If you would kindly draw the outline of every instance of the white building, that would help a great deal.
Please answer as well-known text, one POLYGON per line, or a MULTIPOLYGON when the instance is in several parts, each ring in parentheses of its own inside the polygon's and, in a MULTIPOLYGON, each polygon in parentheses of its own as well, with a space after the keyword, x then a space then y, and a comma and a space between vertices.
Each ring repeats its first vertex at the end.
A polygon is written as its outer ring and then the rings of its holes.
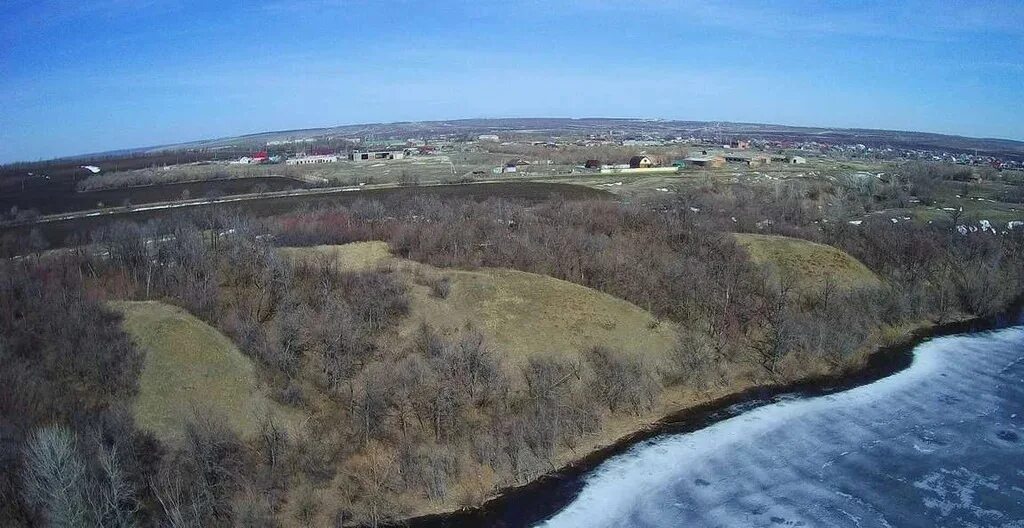
POLYGON ((500 139, 498 135, 492 134, 484 134, 477 137, 478 141, 489 141, 498 142, 500 139))
POLYGON ((313 164, 334 163, 338 161, 339 157, 336 155, 314 155, 310 156, 302 156, 286 160, 286 165, 300 165, 313 164))

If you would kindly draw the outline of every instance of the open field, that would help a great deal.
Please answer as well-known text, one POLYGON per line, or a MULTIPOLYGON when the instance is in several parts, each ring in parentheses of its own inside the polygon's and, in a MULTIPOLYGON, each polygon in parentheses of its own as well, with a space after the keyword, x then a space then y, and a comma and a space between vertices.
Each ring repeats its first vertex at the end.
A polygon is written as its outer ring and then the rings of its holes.
POLYGON ((745 248, 756 263, 773 266, 782 274, 791 275, 796 281, 797 287, 804 291, 813 291, 821 288, 830 280, 840 288, 854 288, 868 286, 876 286, 880 284, 878 277, 859 261, 845 252, 831 246, 782 236, 751 234, 735 234, 737 241, 745 248))
POLYGON ((282 177, 256 177, 244 179, 232 179, 150 185, 128 188, 81 192, 67 186, 52 186, 48 188, 31 188, 21 192, 0 194, 0 212, 7 212, 13 207, 23 210, 34 209, 43 215, 112 207, 123 207, 126 202, 135 205, 217 195, 233 195, 307 188, 308 184, 294 179, 282 177))
POLYGON ((227 337, 180 308, 158 302, 116 302, 111 305, 125 316, 124 326, 146 355, 139 383, 139 392, 133 407, 138 426, 156 433, 161 439, 174 441, 181 437, 183 421, 196 409, 208 411, 244 437, 257 431, 257 421, 263 413, 269 412, 278 417, 286 417, 292 413, 269 399, 259 381, 256 368, 250 359, 243 355, 227 337))
POLYGON ((132 182, 163 183, 233 179, 276 178, 284 177, 313 184, 332 185, 349 185, 381 183, 398 183, 404 181, 436 181, 451 180, 453 171, 449 157, 442 155, 408 157, 397 160, 354 162, 344 160, 332 163, 301 165, 290 165, 282 163, 261 165, 213 163, 178 165, 160 169, 150 168, 119 172, 103 173, 91 176, 79 184, 85 188, 104 188, 125 186, 132 182))
POLYGON ((224 204, 220 203, 200 204, 179 209, 162 209, 135 211, 128 209, 120 209, 107 214, 34 224, 21 225, 0 230, 0 235, 25 235, 37 228, 52 248, 67 245, 71 237, 86 241, 90 233, 117 220, 128 220, 141 223, 153 219, 162 218, 185 211, 203 213, 214 211, 238 211, 257 216, 269 216, 289 212, 304 207, 313 207, 337 204, 350 204, 359 200, 374 200, 385 201, 405 198, 416 195, 441 199, 456 198, 482 201, 493 197, 528 203, 537 203, 556 195, 572 200, 589 199, 609 199, 611 194, 582 186, 556 183, 514 181, 512 182, 426 186, 386 187, 353 189, 349 192, 336 192, 321 194, 258 197, 242 202, 224 204))
POLYGON ((599 174, 592 171, 553 176, 531 176, 538 181, 555 182, 571 181, 576 184, 609 192, 625 199, 639 199, 662 198, 683 191, 720 184, 772 185, 784 180, 795 179, 819 178, 831 172, 821 164, 810 163, 803 165, 774 164, 767 167, 752 168, 732 164, 720 169, 701 169, 685 168, 674 174, 599 174))

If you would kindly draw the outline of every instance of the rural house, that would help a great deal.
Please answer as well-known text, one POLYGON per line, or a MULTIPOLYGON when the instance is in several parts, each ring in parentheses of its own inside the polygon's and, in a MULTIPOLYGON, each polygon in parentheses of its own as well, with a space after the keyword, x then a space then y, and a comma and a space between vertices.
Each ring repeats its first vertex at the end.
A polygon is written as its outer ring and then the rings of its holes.
POLYGON ((508 173, 517 172, 520 166, 528 166, 530 163, 527 161, 518 158, 510 160, 506 163, 502 171, 508 173))
POLYGON ((629 168, 649 168, 654 166, 653 161, 647 156, 640 155, 642 156, 634 156, 630 159, 629 164, 629 168))

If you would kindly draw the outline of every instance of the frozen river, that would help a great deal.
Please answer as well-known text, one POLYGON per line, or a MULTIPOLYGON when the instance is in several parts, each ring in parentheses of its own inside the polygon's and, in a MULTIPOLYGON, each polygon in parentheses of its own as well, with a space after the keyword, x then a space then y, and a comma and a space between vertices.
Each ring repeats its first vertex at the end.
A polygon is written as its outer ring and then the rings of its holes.
POLYGON ((760 407, 692 433, 662 436, 642 443, 602 463, 587 476, 577 498, 541 526, 552 527, 646 526, 885 527, 1024 527, 1024 326, 991 332, 934 339, 916 347, 912 366, 880 381, 831 395, 804 399, 790 399, 760 407))

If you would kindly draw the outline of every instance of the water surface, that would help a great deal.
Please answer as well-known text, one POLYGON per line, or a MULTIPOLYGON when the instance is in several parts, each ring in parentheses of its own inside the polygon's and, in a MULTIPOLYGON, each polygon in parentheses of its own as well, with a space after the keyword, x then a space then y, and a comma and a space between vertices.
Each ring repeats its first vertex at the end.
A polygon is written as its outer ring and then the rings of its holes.
POLYGON ((806 399, 790 399, 752 410, 695 432, 654 438, 602 463, 588 476, 577 498, 542 526, 686 526, 987 527, 1024 527, 1024 326, 999 331, 934 339, 915 348, 912 367, 885 379, 837 394, 806 399))

